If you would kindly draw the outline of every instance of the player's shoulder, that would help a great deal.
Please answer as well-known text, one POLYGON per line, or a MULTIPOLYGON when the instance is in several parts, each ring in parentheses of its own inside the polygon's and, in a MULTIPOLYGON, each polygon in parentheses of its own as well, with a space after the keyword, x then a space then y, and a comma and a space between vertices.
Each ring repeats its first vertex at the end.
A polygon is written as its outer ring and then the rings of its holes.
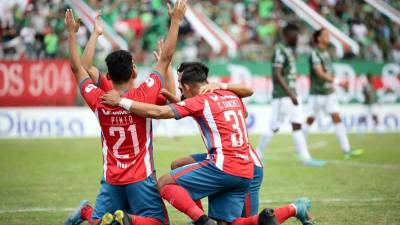
POLYGON ((202 96, 206 98, 210 99, 214 101, 229 99, 234 99, 239 98, 235 93, 229 90, 216 90, 211 93, 207 93, 200 96, 202 96))

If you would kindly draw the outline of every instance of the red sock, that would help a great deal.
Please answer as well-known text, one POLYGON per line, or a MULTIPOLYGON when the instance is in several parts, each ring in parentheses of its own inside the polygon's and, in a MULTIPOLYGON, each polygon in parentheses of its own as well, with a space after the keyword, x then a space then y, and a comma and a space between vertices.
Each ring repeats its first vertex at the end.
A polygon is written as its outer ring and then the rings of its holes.
POLYGON ((88 205, 84 207, 81 210, 81 219, 82 219, 89 222, 90 223, 92 215, 93 209, 90 205, 88 205))
POLYGON ((201 210, 191 198, 188 192, 182 187, 178 185, 174 184, 169 184, 162 187, 162 188, 160 192, 161 196, 177 209, 182 212, 189 216, 193 221, 195 221, 204 214, 203 210, 201 210))
POLYGON ((197 200, 196 202, 195 200, 196 205, 203 211, 204 211, 204 208, 203 208, 201 200, 197 200))
POLYGON ((131 215, 132 220, 132 224, 130 225, 164 225, 158 219, 147 217, 142 217, 134 215, 131 215))
POLYGON ((89 221, 87 222, 91 225, 97 225, 100 221, 100 219, 95 219, 97 220, 89 221))
POLYGON ((250 217, 243 218, 242 216, 242 218, 238 218, 231 223, 231 225, 258 225, 258 214, 250 217))
POLYGON ((296 211, 295 207, 291 204, 288 205, 280 208, 278 208, 274 209, 275 215, 279 224, 281 224, 287 220, 288 219, 292 217, 296 216, 296 211))

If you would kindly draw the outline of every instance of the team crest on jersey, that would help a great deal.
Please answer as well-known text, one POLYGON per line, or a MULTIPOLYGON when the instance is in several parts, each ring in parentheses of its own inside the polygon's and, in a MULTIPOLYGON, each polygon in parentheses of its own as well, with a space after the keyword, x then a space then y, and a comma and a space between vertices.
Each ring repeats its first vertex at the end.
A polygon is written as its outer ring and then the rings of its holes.
POLYGON ((217 101, 218 100, 218 96, 216 95, 212 96, 209 97, 214 101, 217 101))
POLYGON ((153 78, 149 77, 145 82, 150 89, 154 84, 155 82, 153 78))
POLYGON ((185 106, 185 102, 183 101, 176 103, 181 106, 185 106))

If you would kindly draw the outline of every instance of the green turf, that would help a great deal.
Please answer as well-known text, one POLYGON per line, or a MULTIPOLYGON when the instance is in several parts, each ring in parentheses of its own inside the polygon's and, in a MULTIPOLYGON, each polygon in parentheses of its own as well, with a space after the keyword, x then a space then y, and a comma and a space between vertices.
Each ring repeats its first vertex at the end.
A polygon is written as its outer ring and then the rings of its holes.
MULTIPOLYGON (((324 168, 307 168, 298 163, 295 156, 291 137, 287 135, 279 135, 274 138, 267 152, 267 160, 261 196, 262 207, 275 207, 288 203, 299 196, 308 196, 313 202, 313 211, 317 224, 337 225, 388 224, 400 224, 400 134, 374 135, 350 135, 353 146, 364 148, 366 153, 363 157, 344 161, 334 135, 312 135, 309 139, 311 151, 316 158, 327 159, 330 163, 324 168)), ((0 140, 0 220, 2 224, 16 225, 23 224, 61 224, 68 213, 67 210, 76 206, 81 199, 90 199, 93 203, 98 190, 101 173, 101 159, 99 139, 45 139, 43 140, 0 140)), ((155 142, 155 158, 158 175, 168 172, 170 163, 173 159, 204 150, 200 137, 183 137, 175 141, 158 137, 155 142)), ((168 206, 172 225, 186 224, 187 218, 168 206)), ((299 224, 294 219, 285 224, 299 224)), ((254 143, 258 137, 252 137, 254 143)))

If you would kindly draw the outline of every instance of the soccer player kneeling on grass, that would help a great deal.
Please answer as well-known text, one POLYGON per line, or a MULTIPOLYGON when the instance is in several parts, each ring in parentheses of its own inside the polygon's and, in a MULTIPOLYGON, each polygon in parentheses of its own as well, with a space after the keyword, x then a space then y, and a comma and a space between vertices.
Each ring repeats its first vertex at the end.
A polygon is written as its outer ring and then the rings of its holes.
MULTIPOLYGON (((185 69, 181 74, 179 79, 181 92, 187 99, 176 104, 171 104, 167 106, 159 106, 143 103, 120 97, 119 93, 112 91, 103 96, 103 103, 114 106, 118 105, 140 116, 149 118, 164 119, 172 118, 179 119, 189 116, 193 117, 201 129, 203 139, 209 154, 209 159, 173 170, 170 174, 163 175, 157 183, 162 197, 167 200, 176 208, 190 217, 196 225, 210 225, 215 224, 210 218, 217 220, 219 224, 233 224, 237 225, 252 224, 277 224, 273 211, 269 209, 262 210, 260 214, 245 218, 240 218, 246 195, 250 187, 251 182, 254 176, 254 163, 251 156, 245 119, 247 112, 240 98, 232 92, 227 90, 217 90, 211 93, 199 95, 200 88, 207 84, 207 74, 196 66, 185 69), (205 215, 204 211, 193 201, 209 197, 209 216, 205 215)), ((227 89, 225 85, 222 89, 227 89)))
MULTIPOLYGON (((76 33, 79 28, 79 24, 75 22, 72 11, 67 9, 65 21, 69 34, 69 46, 71 67, 77 81, 80 85, 80 91, 87 104, 95 113, 98 118, 102 131, 103 156, 104 160, 104 180, 96 204, 103 204, 102 219, 82 218, 82 213, 93 215, 87 211, 81 211, 76 214, 79 218, 69 224, 81 223, 83 219, 87 219, 91 225, 109 225, 113 224, 130 225, 160 225, 169 223, 166 210, 156 185, 156 181, 152 161, 151 149, 149 149, 148 143, 151 139, 150 120, 137 116, 118 107, 110 107, 101 103, 99 97, 103 95, 104 91, 95 86, 82 65, 77 49, 76 38, 76 33), (135 215, 129 215, 119 209, 128 209, 135 215), (107 212, 115 212, 114 215, 107 212)), ((183 18, 186 8, 186 0, 178 0, 174 9, 170 10, 171 20, 171 25, 160 60, 155 67, 156 72, 152 73, 146 82, 141 84, 138 88, 131 89, 133 80, 138 75, 130 53, 122 50, 111 53, 106 59, 108 74, 113 84, 113 90, 126 97, 149 103, 156 103, 164 81, 164 77, 169 66, 175 49, 179 25, 183 18)), ((99 214, 97 211, 92 214, 99 214)))

